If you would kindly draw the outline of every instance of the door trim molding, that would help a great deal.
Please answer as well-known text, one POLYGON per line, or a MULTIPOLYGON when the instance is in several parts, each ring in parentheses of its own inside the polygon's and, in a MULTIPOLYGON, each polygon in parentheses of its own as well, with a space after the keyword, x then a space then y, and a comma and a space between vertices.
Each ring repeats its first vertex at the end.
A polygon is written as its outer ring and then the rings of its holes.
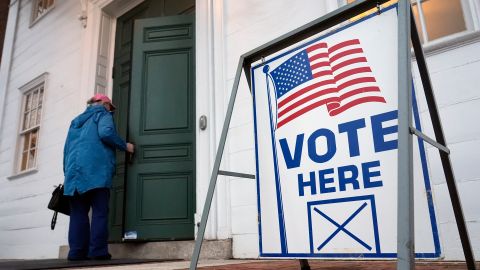
MULTIPOLYGON (((226 95, 227 84, 225 68, 226 59, 225 55, 224 4, 222 0, 196 0, 196 110, 196 119, 197 123, 196 134, 196 153, 197 169, 196 208, 195 223, 200 222, 202 212, 217 148, 226 111, 226 95), (198 120, 202 114, 207 116, 209 125, 205 130, 201 130, 198 125, 198 120)), ((224 239, 232 237, 231 228, 231 202, 229 177, 219 176, 216 192, 212 202, 209 220, 206 228, 205 239, 224 239)), ((223 155, 222 168, 228 168, 228 155, 223 155)))
POLYGON ((107 55, 103 61, 103 65, 107 64, 105 79, 105 93, 110 96, 112 95, 112 81, 111 70, 113 65, 113 61, 116 23, 117 18, 144 1, 142 0, 119 1, 109 0, 93 0, 87 1, 86 12, 86 17, 88 21, 82 35, 83 44, 82 45, 82 61, 80 95, 76 110, 81 112, 85 107, 85 103, 88 98, 93 95, 96 88, 97 80, 97 65, 99 62, 99 55, 105 56, 105 51, 101 49, 108 49, 107 55), (100 37, 101 35, 109 30, 109 35, 100 37))

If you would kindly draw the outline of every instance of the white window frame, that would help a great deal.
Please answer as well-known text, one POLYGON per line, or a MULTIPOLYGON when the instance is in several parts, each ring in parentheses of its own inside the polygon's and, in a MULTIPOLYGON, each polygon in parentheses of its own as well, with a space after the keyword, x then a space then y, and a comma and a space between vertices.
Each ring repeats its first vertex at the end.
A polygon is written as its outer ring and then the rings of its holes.
POLYGON ((38 5, 40 1, 48 1, 48 0, 31 0, 31 12, 30 27, 31 27, 35 24, 42 18, 47 14, 55 7, 56 1, 57 0, 49 0, 51 1, 53 1, 51 6, 49 7, 39 15, 37 17, 38 11, 38 5))
MULTIPOLYGON (((19 123, 14 166, 13 175, 7 178, 11 179, 34 173, 38 171, 39 143, 41 126, 43 118, 43 113, 45 105, 45 99, 47 84, 48 73, 44 73, 19 88, 22 98, 20 113, 19 117, 20 117, 19 123), (33 126, 24 129, 24 122, 26 111, 26 107, 27 95, 31 94, 34 91, 40 91, 39 88, 43 88, 42 100, 37 100, 36 109, 40 111, 35 117, 36 123, 38 115, 40 114, 40 121, 33 126), (22 170, 22 158, 24 150, 24 139, 27 134, 31 134, 36 131, 37 132, 36 139, 34 163, 31 167, 27 166, 26 169, 22 170), (41 103, 41 107, 37 105, 41 103)), ((29 144, 28 151, 31 150, 29 144)), ((28 157, 27 159, 27 163, 28 165, 28 157)))
MULTIPOLYGON (((465 42, 469 40, 477 39, 480 35, 480 5, 477 1, 479 0, 460 0, 462 6, 464 21, 465 19, 466 30, 461 32, 456 33, 439 38, 432 41, 426 41, 424 35, 423 46, 426 53, 436 50, 444 48, 449 47, 456 44, 465 42)), ((421 24, 417 26, 422 29, 422 32, 426 32, 426 27, 422 18, 415 23, 421 24)), ((337 0, 339 7, 347 4, 347 0, 337 0)), ((411 0, 412 4, 420 0, 411 0)), ((419 13, 419 17, 423 17, 419 13)))

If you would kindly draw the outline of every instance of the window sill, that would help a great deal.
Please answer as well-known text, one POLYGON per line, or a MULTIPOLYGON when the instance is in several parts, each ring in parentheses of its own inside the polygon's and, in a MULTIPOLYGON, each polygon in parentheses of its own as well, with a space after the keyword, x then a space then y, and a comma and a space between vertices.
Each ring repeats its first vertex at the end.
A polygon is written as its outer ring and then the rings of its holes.
POLYGON ((440 40, 431 42, 423 45, 423 49, 426 56, 436 55, 446 51, 462 47, 470 44, 480 40, 480 31, 472 31, 470 32, 460 33, 445 39, 440 40))
POLYGON ((34 174, 38 172, 38 170, 37 168, 33 168, 28 170, 20 172, 17 173, 7 177, 8 180, 12 180, 20 178, 26 176, 34 174))

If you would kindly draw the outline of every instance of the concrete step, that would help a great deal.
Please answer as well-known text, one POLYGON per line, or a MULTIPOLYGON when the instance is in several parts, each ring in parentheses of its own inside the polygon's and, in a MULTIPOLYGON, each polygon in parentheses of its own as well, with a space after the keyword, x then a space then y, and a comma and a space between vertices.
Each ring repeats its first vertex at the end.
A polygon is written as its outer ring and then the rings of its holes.
MULTIPOLYGON (((109 244, 109 251, 112 255, 113 258, 157 259, 174 260, 190 260, 194 249, 195 242, 193 241, 176 241, 154 242, 134 243, 136 242, 117 243, 109 244)), ((202 260, 206 259, 210 260, 215 259, 228 259, 232 258, 232 243, 231 239, 227 239, 223 240, 206 240, 203 242, 200 257, 202 260)), ((68 246, 61 246, 59 252, 59 258, 63 259, 66 258, 69 250, 68 246)))

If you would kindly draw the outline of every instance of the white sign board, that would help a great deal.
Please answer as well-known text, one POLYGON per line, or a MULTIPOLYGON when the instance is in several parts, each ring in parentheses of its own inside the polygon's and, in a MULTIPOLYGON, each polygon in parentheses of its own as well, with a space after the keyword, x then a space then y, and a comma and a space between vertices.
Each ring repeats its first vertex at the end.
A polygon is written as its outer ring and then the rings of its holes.
MULTIPOLYGON (((309 257, 351 257, 396 258, 397 240, 397 131, 398 108, 397 11, 394 6, 383 10, 381 14, 374 14, 310 40, 299 43, 294 48, 266 58, 265 62, 252 68, 252 88, 254 99, 256 158, 259 218, 260 257, 304 258, 309 257)), ((415 253, 417 257, 435 258, 440 256, 440 247, 423 142, 414 138, 415 253)), ((421 129, 415 101, 414 104, 415 127, 421 129)))

